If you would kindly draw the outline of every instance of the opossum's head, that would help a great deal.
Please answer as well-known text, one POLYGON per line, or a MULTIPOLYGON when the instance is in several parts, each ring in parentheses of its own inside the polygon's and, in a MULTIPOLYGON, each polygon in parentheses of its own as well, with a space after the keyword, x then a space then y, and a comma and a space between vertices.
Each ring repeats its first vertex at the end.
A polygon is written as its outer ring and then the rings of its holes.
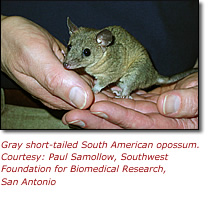
POLYGON ((79 28, 71 22, 69 18, 67 18, 67 25, 69 29, 70 37, 68 44, 67 51, 67 55, 66 55, 64 60, 63 65, 66 69, 75 69, 83 67, 90 67, 94 65, 102 59, 106 52, 108 47, 112 42, 113 41, 113 37, 111 31, 107 30, 108 29, 99 30, 81 27, 79 28))

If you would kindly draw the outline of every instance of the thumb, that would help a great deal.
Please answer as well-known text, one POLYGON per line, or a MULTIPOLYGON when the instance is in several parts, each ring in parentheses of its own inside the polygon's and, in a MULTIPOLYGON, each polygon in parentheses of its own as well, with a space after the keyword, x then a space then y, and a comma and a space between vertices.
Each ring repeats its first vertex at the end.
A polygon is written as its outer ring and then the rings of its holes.
POLYGON ((71 105, 80 109, 84 109, 88 108, 91 104, 94 98, 93 93, 90 87, 78 74, 73 71, 65 70, 61 62, 51 53, 53 52, 47 52, 47 60, 45 63, 42 59, 40 65, 45 67, 41 67, 41 69, 40 73, 35 71, 32 75, 45 89, 53 95, 58 97, 69 103, 71 105), (47 61, 49 60, 50 62, 47 61))
POLYGON ((190 88, 177 90, 174 90, 161 94, 158 100, 157 106, 160 113, 163 115, 171 117, 183 117, 181 118, 188 117, 196 117, 198 114, 198 87, 194 87, 190 88))

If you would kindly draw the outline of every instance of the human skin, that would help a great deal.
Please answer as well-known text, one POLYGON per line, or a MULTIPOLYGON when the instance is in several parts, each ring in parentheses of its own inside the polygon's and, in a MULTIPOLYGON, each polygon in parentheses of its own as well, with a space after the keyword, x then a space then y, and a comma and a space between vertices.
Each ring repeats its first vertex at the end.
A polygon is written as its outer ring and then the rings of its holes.
POLYGON ((132 94, 133 99, 118 99, 113 97, 111 93, 107 92, 96 95, 94 104, 90 108, 90 110, 80 110, 78 109, 70 111, 63 116, 63 123, 68 124, 77 125, 83 128, 92 129, 198 129, 198 73, 195 73, 175 83, 168 86, 159 87, 148 93, 141 90, 132 94))
POLYGON ((91 88, 93 81, 88 75, 80 76, 73 71, 64 70, 62 63, 64 57, 63 52, 67 51, 62 43, 61 43, 43 28, 31 21, 22 17, 16 16, 7 17, 5 16, 1 16, 1 70, 5 73, 20 86, 28 92, 34 97, 41 101, 45 105, 54 109, 63 109, 68 110, 76 108, 85 109, 89 107, 93 101, 94 97, 91 88))

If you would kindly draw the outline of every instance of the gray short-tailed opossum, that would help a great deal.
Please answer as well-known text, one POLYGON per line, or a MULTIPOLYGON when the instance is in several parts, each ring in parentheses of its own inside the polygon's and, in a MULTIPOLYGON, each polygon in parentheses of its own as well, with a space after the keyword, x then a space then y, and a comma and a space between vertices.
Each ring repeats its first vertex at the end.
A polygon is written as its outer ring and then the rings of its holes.
POLYGON ((68 51, 63 64, 66 69, 70 69, 85 68, 85 72, 94 77, 97 81, 92 90, 97 93, 110 84, 114 83, 122 89, 122 91, 117 91, 117 96, 122 98, 129 97, 131 92, 137 89, 145 89, 151 86, 169 84, 177 81, 193 73, 198 71, 198 69, 193 69, 168 77, 163 76, 158 73, 154 67, 150 59, 147 51, 133 36, 120 26, 110 26, 100 30, 81 27, 79 28, 72 23, 68 17, 67 20, 67 25, 69 29, 70 37, 68 44, 68 51))

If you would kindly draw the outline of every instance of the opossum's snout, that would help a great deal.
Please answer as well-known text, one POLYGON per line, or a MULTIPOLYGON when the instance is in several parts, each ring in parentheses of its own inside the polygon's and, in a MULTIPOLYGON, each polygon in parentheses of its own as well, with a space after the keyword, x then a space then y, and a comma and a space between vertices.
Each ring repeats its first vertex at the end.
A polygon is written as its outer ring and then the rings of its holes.
POLYGON ((83 67, 81 66, 80 63, 73 61, 67 61, 69 62, 65 61, 63 63, 64 68, 67 69, 75 69, 83 67))
POLYGON ((63 62, 63 65, 65 69, 71 69, 71 67, 67 62, 63 62))

